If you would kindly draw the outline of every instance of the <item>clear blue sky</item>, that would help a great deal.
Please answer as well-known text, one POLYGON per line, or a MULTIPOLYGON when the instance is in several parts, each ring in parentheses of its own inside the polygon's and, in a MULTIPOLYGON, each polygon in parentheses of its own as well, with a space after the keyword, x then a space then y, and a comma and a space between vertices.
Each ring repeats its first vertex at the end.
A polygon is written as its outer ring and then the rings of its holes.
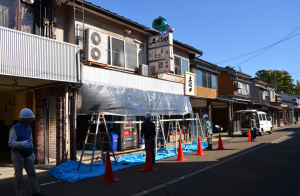
MULTIPOLYGON (((101 7, 145 26, 151 27, 153 20, 159 16, 166 18, 169 25, 175 29, 174 34, 174 39, 190 45, 204 52, 201 58, 210 62, 216 63, 251 52, 276 43, 296 29, 300 26, 300 0, 294 0, 200 0, 162 1, 154 0, 150 1, 132 0, 125 1, 121 0, 106 1, 92 0, 91 2, 101 7)), ((296 79, 300 80, 300 35, 276 45, 249 61, 240 66, 243 72, 254 77, 257 70, 266 69, 286 70, 296 79)), ((224 67, 228 65, 234 67, 250 58, 259 52, 231 61, 219 64, 218 65, 224 67)), ((300 27, 299 29, 289 36, 300 33, 300 27)))

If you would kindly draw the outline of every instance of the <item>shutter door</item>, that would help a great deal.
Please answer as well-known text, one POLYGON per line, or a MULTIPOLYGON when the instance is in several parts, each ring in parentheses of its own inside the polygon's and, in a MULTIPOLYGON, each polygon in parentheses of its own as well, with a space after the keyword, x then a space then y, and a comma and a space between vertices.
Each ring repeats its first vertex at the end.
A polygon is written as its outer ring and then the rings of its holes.
POLYGON ((50 132, 49 137, 49 162, 56 162, 56 100, 54 99, 50 99, 49 102, 49 113, 50 119, 49 128, 50 132))

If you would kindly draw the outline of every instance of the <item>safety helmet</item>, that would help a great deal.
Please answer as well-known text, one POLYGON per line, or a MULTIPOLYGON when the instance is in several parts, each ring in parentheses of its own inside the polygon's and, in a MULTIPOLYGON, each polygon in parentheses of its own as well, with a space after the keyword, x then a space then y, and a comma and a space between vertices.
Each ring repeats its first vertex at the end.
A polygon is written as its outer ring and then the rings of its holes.
POLYGON ((253 113, 252 112, 252 116, 255 116, 257 114, 253 113))
POLYGON ((209 115, 205 114, 204 113, 203 118, 208 118, 208 116, 209 115))
POLYGON ((19 117, 22 119, 27 119, 34 118, 34 116, 32 110, 28 109, 29 108, 25 108, 21 110, 19 117))
POLYGON ((147 112, 145 116, 145 118, 151 118, 152 116, 150 112, 147 112))

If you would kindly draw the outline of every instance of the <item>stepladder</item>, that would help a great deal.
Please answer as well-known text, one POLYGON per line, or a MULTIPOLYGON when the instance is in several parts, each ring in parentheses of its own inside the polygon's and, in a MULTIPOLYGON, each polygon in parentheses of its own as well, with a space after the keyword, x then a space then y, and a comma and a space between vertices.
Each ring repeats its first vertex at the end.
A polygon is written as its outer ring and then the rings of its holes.
POLYGON ((158 147, 159 148, 164 148, 166 153, 168 153, 167 144, 164 131, 164 123, 160 120, 157 120, 153 121, 155 125, 156 129, 155 146, 155 154, 157 154, 158 147), (159 141, 160 143, 157 142, 159 141))
POLYGON ((200 139, 203 140, 205 139, 205 135, 203 130, 202 127, 201 121, 199 117, 198 113, 194 114, 192 114, 192 119, 194 119, 190 121, 188 131, 187 130, 186 144, 189 141, 197 141, 199 135, 200 137, 200 139))
POLYGON ((174 150, 177 154, 177 148, 179 144, 177 144, 179 141, 180 140, 183 140, 183 136, 181 132, 180 125, 178 120, 173 120, 175 121, 169 121, 169 126, 167 138, 171 140, 172 138, 172 141, 167 142, 169 143, 173 143, 174 150), (179 140, 177 139, 179 137, 177 137, 179 134, 180 136, 179 140))
POLYGON ((116 165, 117 165, 117 163, 114 151, 109 133, 107 127, 104 114, 99 112, 97 113, 93 113, 90 120, 88 122, 89 125, 86 136, 81 155, 77 170, 79 170, 81 165, 88 165, 82 163, 82 159, 84 155, 91 156, 91 161, 89 165, 90 167, 90 171, 92 171, 92 169, 94 161, 94 157, 96 146, 98 140, 101 148, 101 158, 104 164, 105 160, 105 157, 103 148, 105 144, 108 144, 108 148, 110 155, 112 154, 113 157, 116 165), (85 153, 85 148, 90 145, 92 145, 92 153, 85 153), (105 135, 107 139, 102 141, 101 136, 101 135, 105 135), (104 129, 102 132, 99 130, 101 125, 103 125, 104 129))

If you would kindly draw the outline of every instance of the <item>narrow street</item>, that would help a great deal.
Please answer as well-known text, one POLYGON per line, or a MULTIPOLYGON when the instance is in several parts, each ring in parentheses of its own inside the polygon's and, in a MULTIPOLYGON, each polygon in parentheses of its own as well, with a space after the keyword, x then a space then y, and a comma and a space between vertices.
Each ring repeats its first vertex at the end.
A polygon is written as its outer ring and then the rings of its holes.
MULTIPOLYGON (((204 156, 194 156, 195 152, 184 155, 188 160, 184 162, 176 162, 176 157, 173 157, 159 161, 154 166, 159 169, 153 172, 145 173, 140 171, 144 166, 143 164, 114 172, 115 177, 120 178, 119 182, 104 184, 98 181, 104 177, 100 176, 75 183, 60 181, 51 176, 42 176, 38 179, 41 191, 47 195, 152 195, 259 195, 272 195, 288 196, 298 192, 300 189, 299 183, 300 179, 299 173, 300 149, 299 142, 300 138, 299 129, 300 125, 293 125, 286 128, 284 127, 273 132, 273 134, 265 134, 263 137, 257 136, 257 142, 247 142, 247 138, 239 135, 226 139, 224 138, 223 143, 226 150, 222 150, 204 151, 208 154, 204 156)), ((8 189, 4 192, 0 191, 1 195, 14 195, 13 183, 5 185, 8 189)), ((217 148, 217 143, 214 143, 213 148, 217 148)), ((28 195, 30 195, 29 187, 28 189, 28 195)))

